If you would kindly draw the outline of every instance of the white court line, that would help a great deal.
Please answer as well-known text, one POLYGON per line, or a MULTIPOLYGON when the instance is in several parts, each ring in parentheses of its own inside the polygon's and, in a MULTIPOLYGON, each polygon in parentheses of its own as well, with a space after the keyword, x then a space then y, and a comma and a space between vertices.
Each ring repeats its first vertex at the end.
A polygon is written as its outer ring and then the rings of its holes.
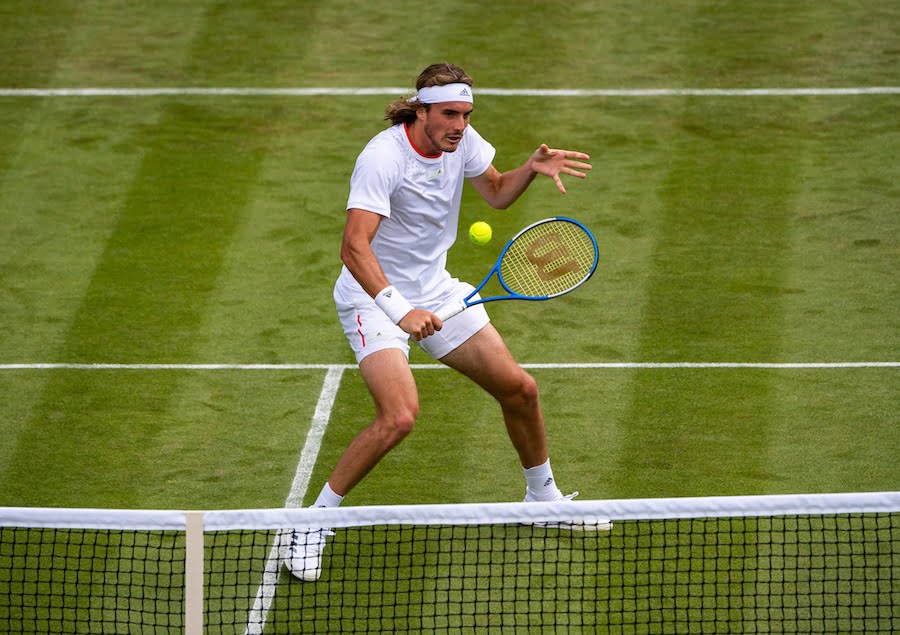
MULTIPOLYGON (((327 427, 334 401, 340 385, 344 367, 335 365, 328 369, 314 414, 312 423, 305 442, 294 478, 285 505, 288 509, 301 507, 309 484, 324 434, 327 427)), ((253 606, 249 613, 245 635, 258 635, 263 632, 281 572, 281 533, 279 532, 271 549, 265 565, 261 583, 255 597, 253 606)))
MULTIPOLYGON (((147 88, 117 88, 85 87, 81 88, 0 88, 0 97, 144 97, 167 96, 396 96, 410 94, 412 89, 405 87, 377 87, 373 88, 357 87, 346 88, 332 87, 282 88, 246 87, 169 87, 147 88)), ((495 88, 475 88, 478 95, 541 97, 656 97, 679 96, 735 96, 742 97, 765 96, 826 96, 891 95, 900 94, 900 86, 875 86, 871 87, 743 88, 713 88, 579 89, 564 88, 554 89, 526 88, 515 89, 495 88)))
POLYGON ((312 424, 307 436, 289 494, 286 500, 285 507, 292 508, 301 507, 309 484, 323 437, 329 421, 331 412, 341 381, 344 368, 340 366, 331 366, 326 375, 320 395, 314 414, 312 424))
MULTIPOLYGON (((527 369, 705 369, 728 368, 797 369, 900 368, 900 361, 872 361, 868 362, 665 362, 607 362, 585 363, 524 363, 519 365, 527 369)), ((0 371, 25 370, 147 370, 155 371, 176 370, 273 370, 277 371, 294 370, 352 370, 358 367, 354 364, 170 364, 89 363, 10 363, 0 365, 0 371)), ((443 370, 449 368, 441 364, 410 364, 412 370, 443 370)))

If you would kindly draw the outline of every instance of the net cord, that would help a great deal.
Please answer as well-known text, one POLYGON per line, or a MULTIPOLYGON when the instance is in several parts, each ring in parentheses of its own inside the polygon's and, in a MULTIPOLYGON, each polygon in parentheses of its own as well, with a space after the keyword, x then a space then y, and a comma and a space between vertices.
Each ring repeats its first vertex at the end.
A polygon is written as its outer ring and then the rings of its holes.
POLYGON ((317 526, 340 527, 413 524, 420 525, 466 525, 562 521, 574 518, 624 520, 642 520, 708 517, 736 517, 891 512, 900 512, 900 492, 867 493, 674 498, 666 499, 631 499, 542 503, 494 503, 435 505, 369 506, 335 508, 272 510, 266 512, 264 522, 251 511, 232 510, 206 513, 206 530, 252 529, 271 529, 296 526, 317 526))
MULTIPOLYGON (((664 499, 630 499, 562 502, 554 503, 493 503, 426 505, 367 506, 311 509, 215 510, 203 512, 203 531, 223 531, 241 529, 278 529, 286 527, 311 526, 339 527, 412 524, 420 525, 526 523, 574 519, 648 520, 705 517, 731 517, 900 512, 900 492, 853 493, 670 498, 664 499)), ((186 530, 188 512, 163 510, 125 510, 0 507, 0 526, 103 529, 186 530)))
POLYGON ((88 508, 0 507, 0 526, 10 527, 58 528, 67 529, 134 529, 160 531, 184 531, 187 524, 187 512, 178 510, 132 510, 88 508))

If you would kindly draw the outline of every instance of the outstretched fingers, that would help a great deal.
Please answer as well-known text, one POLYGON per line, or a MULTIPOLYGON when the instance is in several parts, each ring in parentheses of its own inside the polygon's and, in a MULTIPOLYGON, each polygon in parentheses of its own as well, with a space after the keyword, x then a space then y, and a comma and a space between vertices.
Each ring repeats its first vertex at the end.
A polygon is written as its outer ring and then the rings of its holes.
POLYGON ((592 166, 584 161, 591 159, 587 153, 557 149, 550 149, 546 144, 542 144, 535 158, 535 170, 551 178, 561 193, 565 194, 566 190, 559 175, 564 174, 583 179, 587 176, 586 172, 591 170, 592 166))
POLYGON ((562 167, 560 171, 566 174, 580 178, 586 178, 586 172, 592 170, 592 165, 578 162, 566 162, 566 164, 562 167))

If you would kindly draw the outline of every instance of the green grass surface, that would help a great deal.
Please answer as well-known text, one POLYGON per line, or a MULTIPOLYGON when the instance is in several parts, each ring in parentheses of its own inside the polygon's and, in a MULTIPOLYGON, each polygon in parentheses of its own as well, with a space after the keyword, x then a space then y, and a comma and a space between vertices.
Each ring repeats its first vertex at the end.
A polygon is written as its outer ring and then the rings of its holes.
MULTIPOLYGON (((895 362, 900 360, 900 187, 898 94, 834 96, 477 97, 473 125, 498 148, 497 168, 516 168, 540 142, 590 152, 594 171, 562 198, 549 181, 539 179, 510 211, 491 211, 471 188, 464 195, 460 237, 475 219, 491 222, 496 240, 482 249, 460 239, 449 255, 453 274, 477 283, 507 237, 534 220, 557 214, 579 218, 597 233, 602 262, 594 280, 570 296, 548 303, 495 303, 488 311, 522 363, 665 362, 895 362)), ((351 364, 332 302, 349 176, 357 153, 379 129, 386 97, 184 96, 0 98, 0 363, 253 364, 351 364)), ((480 88, 802 88, 900 86, 900 10, 894 2, 600 2, 449 2, 415 15, 408 6, 356 2, 129 2, 11 0, 0 5, 0 88, 95 87, 407 87, 428 63, 447 59, 466 67, 480 88)), ((563 488, 591 499, 611 498, 895 490, 900 489, 900 374, 895 367, 818 369, 544 368, 532 370, 541 387, 556 477, 563 488)), ((0 505, 187 509, 281 507, 288 495, 326 370, 103 370, 2 368, 0 377, 0 505)), ((446 369, 415 371, 423 402, 417 429, 346 500, 351 505, 518 500, 524 484, 495 402, 446 369)), ((313 499, 343 448, 374 414, 358 371, 344 372, 305 501, 313 499)), ((431 362, 415 349, 412 362, 431 362)))
MULTIPOLYGON (((898 352, 898 191, 896 95, 806 97, 480 98, 473 122, 498 147, 497 167, 514 168, 542 141, 591 152, 594 172, 562 198, 548 181, 538 181, 511 211, 497 213, 467 189, 461 231, 477 218, 492 222, 497 240, 485 249, 460 240, 450 254, 450 268, 463 279, 479 280, 504 239, 529 222, 555 213, 578 217, 597 232, 602 258, 597 277, 577 293, 553 303, 494 304, 491 315, 521 362, 735 362, 894 361, 898 352)), ((379 128, 385 97, 170 97, 0 98, 0 223, 0 359, 4 363, 351 363, 331 302, 349 173, 358 150, 379 128)), ((482 87, 799 87, 897 84, 896 11, 890 3, 820 7, 812 3, 688 4, 673 13, 663 4, 575 3, 562 9, 533 1, 510 18, 469 3, 442 7, 414 34, 392 9, 348 3, 172 3, 139 9, 110 3, 7 3, 0 21, 0 84, 7 87, 256 86, 408 86, 425 62, 449 57, 466 66, 482 87), (445 32, 457 34, 439 45, 408 46, 445 32)), ((895 369, 759 370, 539 370, 555 461, 563 486, 576 486, 591 497, 893 489, 899 474, 887 448, 898 445, 895 369)), ((14 505, 211 507, 276 506, 283 503, 324 372, 3 370, 0 387, 7 414, 0 422, 0 503, 14 505)), ((418 431, 350 499, 358 503, 502 500, 519 497, 520 480, 495 407, 487 398, 450 373, 420 371, 423 413, 418 431), (504 466, 468 489, 455 486, 461 474, 504 466)), ((341 448, 372 415, 367 396, 354 371, 345 374, 312 486, 317 490, 341 448)))

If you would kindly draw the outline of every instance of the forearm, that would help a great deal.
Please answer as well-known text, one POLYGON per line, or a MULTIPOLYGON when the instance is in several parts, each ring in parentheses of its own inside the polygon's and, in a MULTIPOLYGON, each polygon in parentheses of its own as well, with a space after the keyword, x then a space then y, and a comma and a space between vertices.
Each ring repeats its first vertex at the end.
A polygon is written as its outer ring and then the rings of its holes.
POLYGON ((506 209, 512 205, 531 184, 537 173, 533 168, 533 157, 529 158, 524 164, 512 170, 502 173, 491 167, 488 172, 473 183, 490 206, 496 209, 506 209))
POLYGON ((492 165, 481 175, 470 180, 473 185, 490 205, 498 209, 505 209, 518 199, 532 182, 537 174, 541 174, 552 179, 560 193, 565 194, 566 190, 559 175, 564 174, 578 178, 585 178, 586 174, 591 168, 590 164, 583 162, 589 159, 589 155, 580 152, 563 150, 552 150, 545 144, 541 144, 540 148, 532 154, 526 162, 518 168, 501 174, 492 165))
POLYGON ((399 324, 415 308, 388 281, 374 253, 367 243, 361 245, 346 241, 342 251, 342 259, 347 268, 367 293, 374 299, 376 304, 395 324, 399 324))
POLYGON ((530 158, 529 161, 519 167, 501 174, 498 179, 494 188, 493 199, 488 201, 491 206, 497 209, 505 209, 512 205, 530 185, 534 179, 537 173, 533 170, 530 158))
POLYGON ((376 304, 385 314, 392 321, 418 341, 432 334, 442 326, 441 321, 429 311, 416 309, 390 283, 385 274, 371 245, 382 219, 380 215, 352 207, 348 212, 341 248, 341 259, 348 270, 367 293, 374 299, 376 304))

